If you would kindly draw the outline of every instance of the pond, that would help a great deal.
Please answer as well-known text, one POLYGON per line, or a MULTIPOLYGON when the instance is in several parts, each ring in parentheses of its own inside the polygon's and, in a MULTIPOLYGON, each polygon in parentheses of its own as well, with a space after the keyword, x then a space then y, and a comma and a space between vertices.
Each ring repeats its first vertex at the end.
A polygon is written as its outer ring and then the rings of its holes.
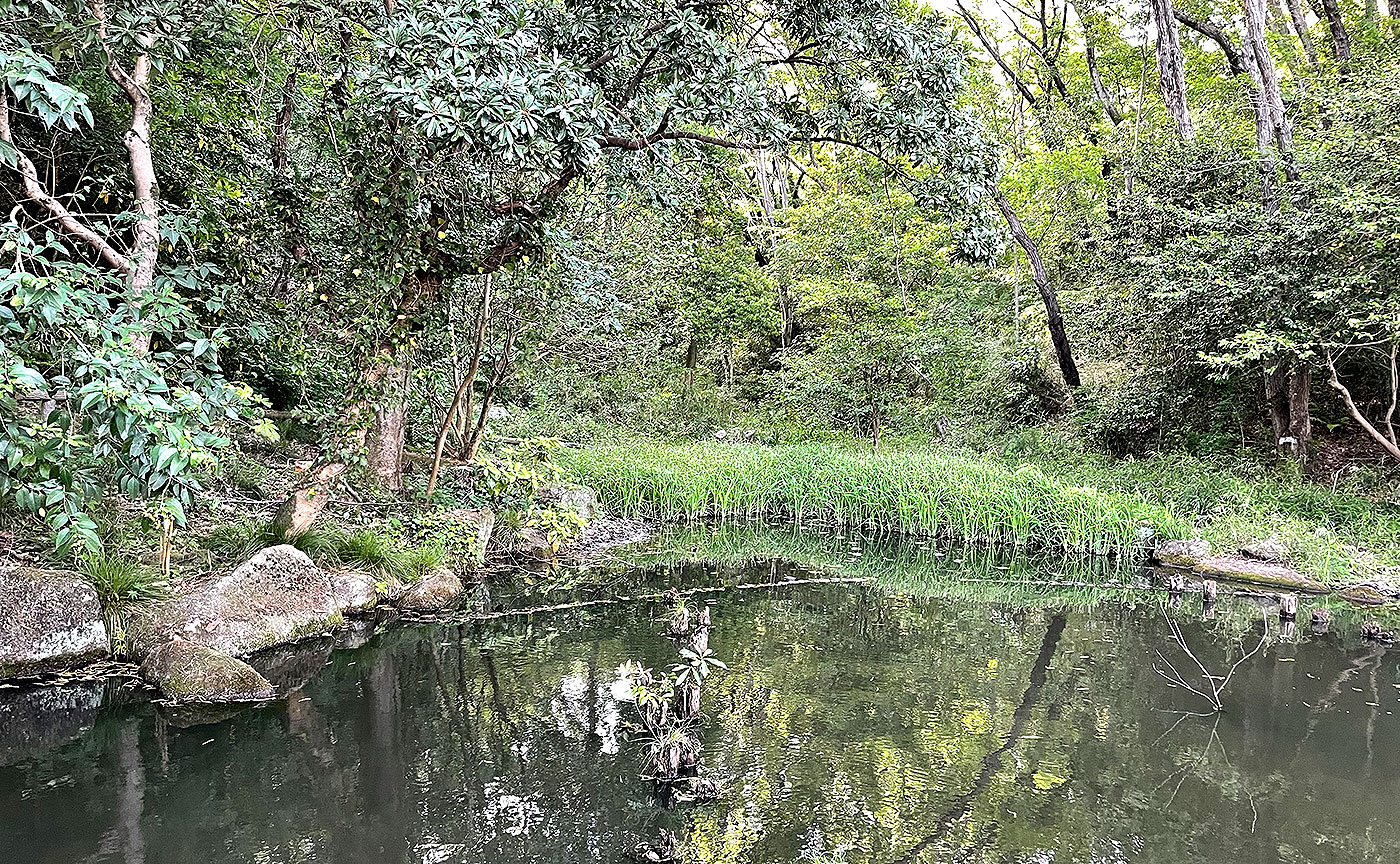
MULTIPOLYGON (((244 862, 571 862, 632 860, 639 844, 671 829, 683 860, 710 862, 1351 862, 1400 860, 1400 823, 1393 818, 1400 777, 1400 668, 1383 647, 1305 625, 1284 633, 1268 603, 1223 597, 1207 619, 1198 598, 1172 603, 1131 569, 802 531, 753 527, 734 532, 708 529, 658 540, 639 570, 618 564, 577 574, 563 601, 682 586, 752 586, 692 595, 690 605, 712 607, 711 650, 728 665, 705 678, 701 702, 701 773, 718 787, 717 800, 659 805, 619 669, 636 662, 663 673, 676 659, 676 645, 662 634, 665 600, 634 600, 456 623, 392 627, 356 647, 297 661, 320 669, 287 699, 212 723, 188 726, 112 692, 51 691, 40 723, 33 693, 0 690, 0 830, 3 860, 26 864, 244 862), (1196 662, 1220 677, 1239 663, 1221 694, 1222 713, 1153 668, 1207 687, 1196 662), (1085 566, 1118 588, 1096 592, 1078 587, 1085 566), (876 581, 770 584, 836 577, 876 581)), ((562 596, 535 586, 497 604, 562 596)))

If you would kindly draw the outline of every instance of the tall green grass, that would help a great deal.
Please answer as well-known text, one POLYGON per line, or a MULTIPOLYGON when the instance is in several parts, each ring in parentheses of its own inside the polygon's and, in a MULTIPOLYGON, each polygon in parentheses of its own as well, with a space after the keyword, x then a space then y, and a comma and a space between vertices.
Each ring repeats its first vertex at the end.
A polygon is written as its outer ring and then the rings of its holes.
POLYGON ((620 514, 671 520, 778 515, 802 521, 876 527, 916 535, 939 536, 1025 547, 1112 554, 1134 554, 1145 546, 1145 527, 1160 537, 1187 536, 1191 528, 1166 509, 1137 496, 1062 482, 1031 466, 1014 467, 953 452, 927 451, 871 454, 830 446, 745 447, 710 443, 681 445, 641 442, 564 451, 559 460, 568 473, 596 489, 605 504, 620 514))
POLYGON ((111 622, 136 606, 165 599, 170 593, 169 583, 160 573, 142 567, 136 560, 101 551, 81 560, 79 571, 92 584, 104 613, 111 622))

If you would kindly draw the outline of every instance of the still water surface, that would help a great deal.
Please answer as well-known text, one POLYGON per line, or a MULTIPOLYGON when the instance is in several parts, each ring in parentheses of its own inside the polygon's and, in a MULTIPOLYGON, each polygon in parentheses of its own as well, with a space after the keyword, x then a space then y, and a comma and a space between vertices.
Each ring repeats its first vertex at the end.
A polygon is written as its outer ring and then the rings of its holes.
MULTIPOLYGON (((218 722, 181 728, 148 705, 121 705, 78 687, 44 697, 0 690, 0 860, 25 864, 269 862, 570 862, 631 860, 637 842, 672 828, 685 860, 709 862, 1400 862, 1400 675, 1395 654, 1339 633, 1281 635, 1273 620, 1262 649, 1241 664, 1224 692, 1225 712, 1203 717, 1204 700, 1166 682, 1152 667, 1171 663, 1196 684, 1201 672, 1174 640, 1166 616, 1179 620, 1187 644, 1208 669, 1220 674, 1259 644, 1268 612, 1244 601, 1222 601, 1211 621, 1190 601, 1172 613, 1159 594, 1124 592, 1094 604, 1025 592, 1010 596, 910 591, 908 579, 897 584, 816 584, 712 593, 712 648, 729 668, 708 678, 702 698, 703 775, 718 782, 720 800, 664 809, 654 800, 617 670, 630 660, 664 671, 675 659, 675 646, 658 633, 663 603, 644 601, 461 624, 394 628, 354 649, 280 659, 284 682, 315 669, 309 681, 286 699, 218 722)), ((803 566, 765 561, 747 567, 669 563, 633 578, 694 585, 795 579, 825 575, 803 566)), ((958 553, 893 551, 852 538, 834 538, 842 563, 865 573, 908 569, 910 553, 957 573, 958 553)), ((1046 564, 1020 568, 1017 578, 1062 575, 1046 564)))

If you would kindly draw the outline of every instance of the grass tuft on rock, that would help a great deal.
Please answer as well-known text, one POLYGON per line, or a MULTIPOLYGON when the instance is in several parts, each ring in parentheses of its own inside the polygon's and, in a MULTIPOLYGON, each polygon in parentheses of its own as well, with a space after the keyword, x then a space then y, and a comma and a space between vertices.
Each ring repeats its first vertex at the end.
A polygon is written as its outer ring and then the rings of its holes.
POLYGON ((105 615, 111 620, 122 615, 135 606, 164 599, 170 595, 169 581, 156 572, 141 567, 137 561, 106 552, 100 552, 85 557, 80 564, 80 572, 94 587, 105 615))

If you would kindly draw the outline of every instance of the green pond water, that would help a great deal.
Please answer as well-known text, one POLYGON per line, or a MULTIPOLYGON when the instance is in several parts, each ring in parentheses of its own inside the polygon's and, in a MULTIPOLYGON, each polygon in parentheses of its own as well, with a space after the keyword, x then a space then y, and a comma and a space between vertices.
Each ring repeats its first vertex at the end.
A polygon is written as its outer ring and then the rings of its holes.
POLYGON ((1400 672, 1396 654, 1360 640, 1340 613, 1327 633, 1282 629, 1267 602, 1224 598, 1207 620, 1198 600, 1144 589, 1143 573, 1098 562, 1003 557, 986 551, 750 526, 679 532, 656 541, 637 567, 620 563, 558 578, 519 576, 492 590, 491 608, 687 588, 750 585, 694 595, 691 604, 712 606, 711 648, 729 667, 706 678, 701 701, 702 776, 717 783, 719 799, 662 807, 649 780, 619 668, 632 661, 663 671, 676 661, 676 644, 660 634, 665 602, 641 600, 461 623, 398 625, 342 643, 308 645, 263 661, 271 676, 297 689, 281 701, 205 724, 135 701, 116 683, 0 691, 0 861, 23 864, 268 862, 570 862, 631 860, 637 843, 674 830, 681 860, 711 862, 1400 862, 1400 672), (1192 686, 1206 687, 1201 671, 1173 637, 1171 620, 1204 668, 1222 675, 1243 658, 1222 694, 1225 711, 1203 717, 1208 703, 1153 671, 1171 663, 1192 686), (876 581, 777 586, 766 583, 836 576, 876 581), (1117 587, 1093 592, 1078 585, 1091 579, 1117 587))

